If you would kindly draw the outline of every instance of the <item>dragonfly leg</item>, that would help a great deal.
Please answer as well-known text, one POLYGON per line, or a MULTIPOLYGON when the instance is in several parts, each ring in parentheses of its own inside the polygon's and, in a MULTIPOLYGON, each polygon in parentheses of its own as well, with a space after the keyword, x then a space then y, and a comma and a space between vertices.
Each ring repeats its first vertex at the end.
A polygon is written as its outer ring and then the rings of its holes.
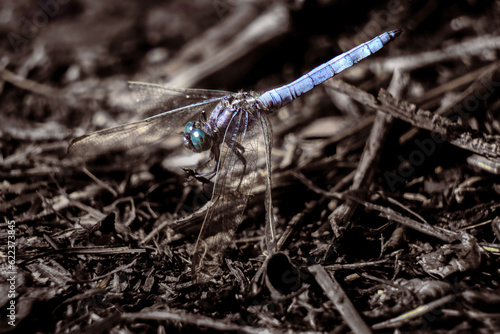
POLYGON ((208 166, 208 164, 212 161, 213 157, 215 161, 214 167, 211 171, 203 173, 199 173, 192 169, 184 168, 183 169, 187 174, 188 177, 190 177, 194 178, 203 183, 207 183, 211 182, 211 179, 216 175, 218 168, 219 147, 215 146, 212 149, 211 158, 209 159, 204 163, 203 163, 201 167, 202 169, 208 166))
MULTIPOLYGON (((215 164, 213 170, 205 173, 199 173, 192 169, 184 168, 183 169, 187 174, 188 177, 194 178, 203 183, 209 183, 212 179, 217 173, 219 165, 219 150, 218 146, 215 146, 211 149, 213 150, 212 154, 215 158, 215 164)), ((241 162, 243 167, 242 172, 242 176, 246 173, 247 162, 244 156, 245 149, 240 143, 234 142, 230 145, 230 148, 241 162)), ((201 168, 205 168, 211 161, 211 158, 205 163, 203 164, 201 168)), ((238 189, 240 185, 239 183, 238 189)))
MULTIPOLYGON (((183 169, 187 174, 188 177, 190 177, 194 178, 203 183, 207 183, 211 182, 211 179, 216 175, 217 171, 217 164, 216 164, 213 170, 210 171, 205 173, 199 173, 192 169, 184 168, 183 169)), ((204 165, 206 166, 208 163, 204 165)))
POLYGON ((206 123, 207 121, 207 116, 205 110, 202 110, 200 116, 200 122, 202 123, 206 123))
POLYGON ((236 142, 234 142, 231 146, 231 148, 240 161, 246 166, 246 160, 243 155, 245 152, 245 148, 240 144, 236 142))
MULTIPOLYGON (((239 160, 240 160, 243 167, 241 175, 245 175, 246 173, 247 163, 246 159, 243 155, 245 151, 245 148, 240 144, 236 142, 232 142, 234 143, 230 146, 231 149, 239 160)), ((243 179, 244 178, 240 178, 240 182, 238 185, 237 189, 239 188, 243 179)))
POLYGON ((202 174, 198 174, 195 170, 186 168, 183 168, 183 169, 186 173, 188 178, 193 178, 205 184, 208 183, 210 183, 211 178, 213 178, 213 175, 212 175, 207 178, 207 174, 211 174, 212 172, 202 174))

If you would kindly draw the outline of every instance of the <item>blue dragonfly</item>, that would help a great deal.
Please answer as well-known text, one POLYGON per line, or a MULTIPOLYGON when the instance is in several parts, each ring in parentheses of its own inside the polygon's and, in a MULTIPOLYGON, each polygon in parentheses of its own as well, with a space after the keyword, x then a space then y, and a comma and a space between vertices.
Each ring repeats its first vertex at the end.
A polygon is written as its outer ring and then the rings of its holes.
POLYGON ((200 180, 213 180, 213 188, 211 200, 207 204, 206 214, 196 243, 192 260, 192 277, 203 282, 219 273, 225 249, 232 242, 235 231, 241 222, 251 189, 258 177, 256 165, 259 151, 264 151, 266 166, 265 174, 266 196, 265 240, 268 253, 275 252, 276 235, 272 212, 271 189, 271 165, 272 129, 267 115, 284 106, 321 83, 381 49, 385 45, 400 35, 401 30, 393 30, 382 34, 342 54, 319 66, 291 83, 268 91, 262 94, 243 92, 234 93, 219 91, 192 89, 177 89, 160 85, 141 83, 130 83, 131 85, 169 97, 181 96, 197 101, 184 106, 165 111, 143 120, 99 131, 73 139, 68 148, 68 152, 73 156, 89 157, 115 150, 123 150, 155 142, 183 127, 182 138, 184 146, 195 152, 210 151, 214 164, 214 168, 202 174, 189 170, 189 174, 200 180), (257 140, 260 134, 264 140, 257 140))

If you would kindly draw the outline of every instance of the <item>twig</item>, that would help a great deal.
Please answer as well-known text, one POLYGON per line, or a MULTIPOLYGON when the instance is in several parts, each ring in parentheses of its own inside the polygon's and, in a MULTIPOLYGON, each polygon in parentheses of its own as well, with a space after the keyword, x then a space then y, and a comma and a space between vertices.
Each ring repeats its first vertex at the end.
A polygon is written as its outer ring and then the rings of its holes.
POLYGON ((30 91, 30 92, 49 97, 64 98, 67 94, 64 90, 45 85, 29 79, 26 79, 6 69, 0 70, 0 79, 8 82, 22 89, 30 91))
MULTIPOLYGON (((185 216, 173 221, 169 219, 167 219, 160 224, 151 231, 139 244, 143 245, 153 238, 157 234, 163 229, 167 226, 172 225, 177 226, 185 222, 199 218, 205 217, 207 211, 212 207, 213 203, 214 202, 210 201, 203 206, 191 214, 185 216)), ((163 220, 163 217, 158 218, 163 220)))
POLYGON ((428 235, 435 237, 444 241, 450 243, 458 238, 457 233, 443 229, 439 229, 433 226, 425 224, 420 223, 410 218, 404 216, 390 208, 381 206, 364 201, 348 194, 345 196, 361 204, 367 208, 372 210, 379 211, 381 216, 386 218, 397 222, 410 228, 428 235))
POLYGON ((121 266, 103 275, 97 276, 91 279, 87 280, 77 280, 69 281, 67 282, 73 284, 84 283, 89 283, 95 281, 101 280, 113 274, 124 270, 130 268, 134 266, 138 259, 136 257, 131 263, 124 265, 121 266))
POLYGON ((350 300, 334 277, 329 275, 321 265, 316 264, 307 268, 314 276, 316 280, 328 298, 332 301, 344 320, 352 330, 355 333, 372 333, 370 329, 366 324, 352 304, 350 300))
POLYGON ((176 312, 164 310, 166 311, 137 312, 139 313, 123 313, 121 316, 122 319, 130 321, 143 320, 172 321, 195 326, 198 328, 209 328, 220 331, 236 331, 244 333, 281 333, 281 331, 269 328, 265 329, 261 328, 234 324, 224 322, 218 319, 214 319, 196 314, 184 312, 185 311, 176 312))
POLYGON ((456 146, 484 156, 496 158, 500 157, 500 137, 470 130, 447 118, 438 115, 426 110, 419 109, 414 105, 402 100, 398 100, 393 97, 386 91, 381 89, 379 96, 379 100, 383 105, 382 111, 386 112, 417 127, 440 134, 442 138, 438 140, 446 140, 456 146))
POLYGON ((109 191, 115 198, 116 196, 117 198, 118 194, 115 190, 105 183, 99 179, 89 171, 86 167, 82 167, 81 170, 94 181, 105 189, 109 191))
POLYGON ((435 309, 453 301, 456 299, 456 295, 449 295, 439 299, 418 307, 395 318, 385 321, 376 324, 372 326, 372 329, 377 330, 387 328, 396 328, 400 327, 405 323, 412 319, 422 316, 434 310, 435 309))
POLYGON ((379 260, 364 262, 350 263, 342 264, 335 264, 324 266, 324 269, 328 271, 343 270, 354 270, 362 268, 380 265, 385 264, 389 262, 389 259, 383 259, 379 260))
MULTIPOLYGON (((230 41, 224 44, 222 48, 218 45, 214 45, 215 49, 220 49, 215 53, 211 52, 209 56, 195 64, 191 64, 169 80, 166 84, 176 87, 190 87, 206 77, 225 67, 229 63, 233 62, 249 52, 252 49, 286 33, 290 20, 287 8, 280 3, 276 3, 250 23, 247 27, 240 29, 241 33, 236 36, 230 41)), ((207 44, 203 45, 205 51, 201 54, 206 54, 207 44)))
POLYGON ((40 253, 29 258, 21 262, 19 265, 22 265, 33 261, 38 258, 46 257, 51 255, 62 254, 125 254, 142 253, 146 252, 146 249, 138 248, 135 249, 127 247, 101 247, 103 248, 95 246, 91 247, 83 247, 75 248, 59 249, 40 253))
MULTIPOLYGON (((477 93, 492 85, 492 76, 497 71, 500 66, 500 62, 495 62, 472 72, 466 74, 431 90, 424 94, 426 96, 416 99, 410 99, 411 103, 419 104, 426 99, 436 97, 443 93, 451 91, 456 88, 469 82, 474 81, 468 87, 451 101, 439 107, 434 113, 440 115, 446 115, 453 108, 470 96, 474 96, 471 94, 476 94, 475 98, 478 98, 477 93)), ((400 137, 400 144, 402 145, 410 140, 421 130, 417 128, 412 128, 400 137)))
MULTIPOLYGON (((367 142, 356 171, 351 189, 357 191, 362 197, 369 188, 381 155, 383 144, 392 124, 392 118, 378 110, 376 116, 369 138, 367 142)), ((357 206, 355 202, 347 201, 335 209, 329 217, 330 223, 334 231, 340 226, 345 225, 351 218, 357 206)), ((407 76, 403 76, 399 71, 396 71, 391 82, 390 88, 396 95, 400 94, 408 81, 407 76)), ((374 104, 372 97, 357 91, 359 97, 374 104)))
POLYGON ((496 50, 500 49, 500 36, 480 36, 463 42, 454 44, 438 50, 424 52, 408 56, 401 56, 388 59, 381 64, 376 62, 368 63, 372 66, 376 66, 385 72, 391 72, 397 69, 405 72, 431 65, 440 62, 455 59, 462 59, 465 57, 483 54, 489 50, 496 50))

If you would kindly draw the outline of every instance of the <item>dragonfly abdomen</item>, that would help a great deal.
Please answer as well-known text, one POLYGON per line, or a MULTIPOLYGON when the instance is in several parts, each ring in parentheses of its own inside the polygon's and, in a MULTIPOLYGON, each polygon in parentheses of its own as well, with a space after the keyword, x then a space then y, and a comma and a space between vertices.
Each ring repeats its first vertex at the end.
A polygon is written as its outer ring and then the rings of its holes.
POLYGON ((382 34, 369 41, 362 44, 342 54, 319 66, 291 83, 264 93, 257 100, 268 108, 273 109, 279 108, 289 103, 304 93, 309 91, 318 85, 363 59, 378 51, 385 45, 401 34, 401 30, 393 30, 382 34))

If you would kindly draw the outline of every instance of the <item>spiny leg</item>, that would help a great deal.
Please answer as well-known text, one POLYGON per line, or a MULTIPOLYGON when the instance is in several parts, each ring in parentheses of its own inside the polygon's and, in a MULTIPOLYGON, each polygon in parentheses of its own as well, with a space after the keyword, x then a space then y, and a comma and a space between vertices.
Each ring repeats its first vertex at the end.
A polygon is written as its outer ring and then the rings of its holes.
POLYGON ((200 173, 196 172, 196 170, 185 168, 182 169, 187 173, 188 177, 192 177, 203 183, 207 183, 210 182, 217 173, 217 172, 219 164, 218 158, 219 159, 219 145, 215 145, 212 147, 211 158, 206 161, 201 167, 201 168, 205 168, 212 161, 212 157, 215 161, 214 167, 211 171, 204 173, 200 173))
POLYGON ((203 175, 202 174, 198 174, 195 170, 187 168, 181 168, 185 171, 188 178, 188 181, 193 181, 189 179, 191 178, 195 179, 198 181, 205 184, 211 182, 211 178, 213 178, 213 176, 211 176, 207 178, 203 175))
MULTIPOLYGON (((242 175, 245 175, 247 167, 247 162, 244 156, 243 155, 245 151, 245 149, 241 144, 237 142, 233 142, 231 146, 230 147, 236 156, 241 162, 243 166, 242 175)), ((241 181, 242 183, 243 178, 240 178, 240 181, 237 187, 237 190, 241 185, 241 181)))

